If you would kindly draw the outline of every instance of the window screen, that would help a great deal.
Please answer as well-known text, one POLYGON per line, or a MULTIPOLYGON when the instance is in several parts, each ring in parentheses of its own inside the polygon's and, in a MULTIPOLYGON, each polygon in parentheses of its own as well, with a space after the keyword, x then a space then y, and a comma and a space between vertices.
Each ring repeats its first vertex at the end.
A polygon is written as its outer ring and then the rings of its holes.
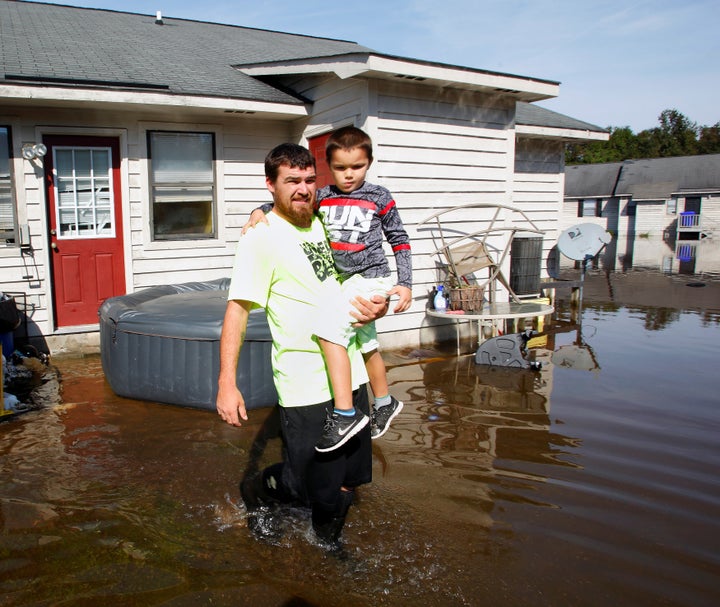
POLYGON ((193 238, 214 238, 216 234, 215 216, 214 149, 214 136, 210 133, 150 132, 149 136, 151 194, 153 237, 157 240, 173 240, 193 238))
POLYGON ((17 228, 14 195, 12 183, 11 166, 11 144, 10 129, 7 127, 0 126, 0 243, 5 243, 12 244, 16 242, 16 234, 17 228))

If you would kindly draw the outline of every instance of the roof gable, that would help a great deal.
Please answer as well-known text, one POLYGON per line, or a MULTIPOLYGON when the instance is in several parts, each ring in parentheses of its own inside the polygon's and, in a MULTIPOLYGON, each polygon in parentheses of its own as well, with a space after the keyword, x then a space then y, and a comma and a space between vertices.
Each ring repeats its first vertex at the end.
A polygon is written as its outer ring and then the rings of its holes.
POLYGON ((240 64, 235 67, 249 75, 260 77, 270 77, 303 74, 331 73, 342 79, 358 76, 387 80, 408 80, 419 85, 445 89, 452 88, 482 92, 493 95, 500 95, 517 100, 534 101, 551 98, 557 95, 559 83, 548 80, 452 65, 393 56, 372 51, 362 52, 357 51, 334 55, 310 56, 293 59, 268 60, 255 63, 240 64))

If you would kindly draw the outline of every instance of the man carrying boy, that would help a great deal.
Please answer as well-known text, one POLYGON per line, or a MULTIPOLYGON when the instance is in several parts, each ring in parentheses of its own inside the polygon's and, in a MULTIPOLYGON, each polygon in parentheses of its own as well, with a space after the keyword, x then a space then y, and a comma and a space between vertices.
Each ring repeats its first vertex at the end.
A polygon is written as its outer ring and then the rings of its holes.
MULTIPOLYGON (((366 182, 365 178, 373 159, 371 138, 353 125, 333 131, 326 144, 326 159, 335 183, 318 191, 318 210, 327 229, 334 260, 342 282, 342 293, 335 297, 330 291, 324 294, 322 307, 315 316, 314 329, 325 357, 334 394, 335 408, 316 447, 319 452, 330 452, 342 446, 368 422, 367 417, 352 405, 351 369, 346 348, 355 339, 360 343, 375 400, 372 416, 372 438, 378 438, 386 432, 390 423, 403 407, 402 403, 389 394, 385 366, 378 349, 377 335, 374 322, 355 329, 348 304, 354 297, 378 295, 400 297, 394 312, 404 312, 411 304, 412 271, 410 243, 391 193, 386 188, 366 182), (391 246, 396 262, 398 281, 394 283, 383 247, 383 234, 391 246)), ((270 209, 269 204, 253 212, 246 227, 256 225, 270 209)))
MULTIPOLYGON (((217 410, 223 421, 236 426, 248 419, 243 397, 236 384, 236 370, 250 309, 265 307, 273 339, 273 373, 279 398, 285 461, 266 468, 260 475, 243 481, 241 491, 250 515, 274 503, 299 503, 311 506, 313 528, 320 539, 330 543, 337 542, 355 487, 371 481, 372 469, 369 432, 359 432, 340 452, 320 456, 314 448, 323 431, 323 423, 333 406, 324 360, 320 349, 304 319, 322 304, 318 297, 327 284, 336 283, 336 275, 326 235, 320 220, 315 215, 315 162, 309 151, 299 145, 283 144, 271 150, 265 161, 266 183, 275 205, 266 226, 261 226, 239 239, 220 344, 220 372, 218 380, 217 410)), ((362 357, 352 343, 348 350, 352 367, 353 406, 368 411, 367 393, 364 384, 367 378, 362 357)), ((362 322, 372 321, 385 313, 388 306, 382 297, 373 301, 363 299, 356 302, 356 319, 362 322)))

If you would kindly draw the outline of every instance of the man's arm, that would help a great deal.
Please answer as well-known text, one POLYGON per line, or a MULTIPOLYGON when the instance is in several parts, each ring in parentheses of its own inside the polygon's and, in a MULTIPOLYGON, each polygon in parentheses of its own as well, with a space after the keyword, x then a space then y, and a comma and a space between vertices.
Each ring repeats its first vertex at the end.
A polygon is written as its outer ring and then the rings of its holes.
POLYGON ((358 296, 351 300, 356 310, 349 312, 359 321, 352 326, 361 326, 384 316, 387 312, 389 307, 389 298, 382 297, 381 295, 375 295, 369 300, 358 296))
POLYGON ((240 419, 244 420, 248 419, 243 396, 237 386, 236 376, 240 350, 245 338, 249 313, 252 306, 251 302, 240 300, 229 300, 226 308, 220 342, 220 370, 218 380, 218 393, 216 403, 217 411, 221 418, 229 424, 235 426, 241 426, 240 419))

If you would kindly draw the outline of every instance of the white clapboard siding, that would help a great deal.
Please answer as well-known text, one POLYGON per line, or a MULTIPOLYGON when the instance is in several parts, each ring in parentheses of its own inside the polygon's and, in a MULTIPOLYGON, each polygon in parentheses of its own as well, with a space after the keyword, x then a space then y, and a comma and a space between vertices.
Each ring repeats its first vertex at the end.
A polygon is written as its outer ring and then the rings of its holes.
POLYGON ((677 215, 667 213, 667 204, 665 200, 659 200, 657 201, 647 201, 637 202, 636 208, 635 227, 635 233, 640 234, 645 234, 649 233, 656 234, 662 234, 664 230, 669 229, 673 223, 677 221, 677 215))
POLYGON ((367 104, 368 86, 367 81, 360 79, 350 79, 342 80, 329 76, 303 76, 305 77, 281 79, 283 84, 291 87, 305 97, 312 100, 313 104, 312 115, 305 126, 300 128, 300 136, 310 137, 327 132, 342 125, 349 124, 362 125, 366 119, 368 110, 367 104))
MULTIPOLYGON (((49 316, 49 312, 45 295, 48 283, 48 244, 44 236, 46 219, 42 169, 40 165, 26 161, 19 156, 14 159, 13 168, 15 172, 15 188, 18 224, 26 224, 29 230, 32 255, 23 255, 17 247, 0 248, 0 291, 26 294, 27 313, 31 322, 46 327, 49 316)), ((22 111, 18 113, 21 126, 13 128, 13 143, 17 151, 21 142, 37 141, 34 126, 22 120, 22 111)), ((11 114, 17 114, 14 109, 11 114)))
MULTIPOLYGON (((13 110, 20 127, 12 129, 14 143, 38 140, 37 130, 50 134, 106 135, 111 124, 112 135, 122 137, 123 208, 128 282, 128 291, 156 285, 215 278, 229 274, 240 230, 251 210, 271 198, 264 184, 263 160, 269 149, 278 143, 291 139, 291 126, 285 122, 217 114, 203 122, 194 115, 184 116, 182 109, 165 116, 147 113, 81 112, 49 108, 13 110), (216 138, 218 239, 181 242, 152 242, 149 230, 149 203, 147 163, 147 130, 212 131, 216 138), (36 127, 37 115, 42 115, 42 124, 53 127, 36 127)), ((0 250, 0 269, 3 275, 3 290, 26 292, 33 303, 32 321, 43 334, 51 334, 53 330, 50 308, 48 239, 45 194, 41 169, 27 161, 19 160, 20 173, 16 176, 19 222, 29 226, 34 256, 21 256, 17 247, 0 250)))
MULTIPOLYGON (((430 293, 444 273, 438 270, 438 257, 431 254, 436 247, 428 231, 418 229, 420 223, 439 209, 480 202, 509 203, 513 160, 513 132, 510 128, 513 116, 511 108, 488 102, 488 98, 481 95, 462 96, 452 91, 428 95, 425 87, 382 83, 373 87, 378 116, 369 120, 366 128, 373 138, 375 160, 370 178, 391 190, 396 200, 411 240, 413 253, 413 305, 408 313, 387 316, 377 324, 382 344, 391 346, 414 344, 420 342, 420 328, 426 324, 425 309, 430 293)), ((482 223, 477 211, 468 211, 457 218, 466 231, 482 223)))
POLYGON ((558 224, 563 202, 563 146, 561 142, 524 138, 516 141, 512 205, 523 210, 539 229, 544 230, 543 252, 541 259, 543 275, 547 275, 545 264, 550 250, 556 243, 559 235, 558 224))
MULTIPOLYGON (((514 139, 515 102, 504 94, 490 95, 400 81, 303 74, 281 78, 283 84, 312 101, 310 117, 284 120, 217 112, 205 117, 178 109, 166 114, 142 110, 117 112, 98 109, 90 113, 48 108, 13 108, 15 141, 35 141, 39 132, 96 135, 109 129, 122 140, 123 203, 128 291, 164 284, 211 279, 229 275, 240 230, 253 209, 272 198, 265 186, 263 161, 270 148, 284 141, 302 142, 346 124, 356 124, 373 137, 375 160, 367 178, 388 188, 393 193, 411 239, 414 271, 413 304, 409 312, 380 319, 378 326, 383 347, 415 346, 437 335, 436 321, 429 322, 424 312, 430 292, 443 276, 430 232, 419 228, 422 221, 438 210, 476 203, 516 204, 555 239, 562 202, 562 144, 514 139), (218 239, 160 242, 151 239, 147 136, 149 130, 205 131, 215 133, 218 239), (53 128, 37 127, 38 116, 53 128)), ((12 252, 0 251, 0 265, 6 290, 32 292, 37 324, 43 332, 53 332, 47 277, 49 260, 45 194, 41 172, 24 160, 18 183, 19 219, 29 225, 35 254, 32 261, 12 252), (32 290, 24 277, 29 270, 33 272, 32 290)), ((466 232, 480 229, 487 223, 487 213, 467 210, 453 220, 466 232)), ((388 245, 384 245, 394 272, 394 259, 388 245)))

